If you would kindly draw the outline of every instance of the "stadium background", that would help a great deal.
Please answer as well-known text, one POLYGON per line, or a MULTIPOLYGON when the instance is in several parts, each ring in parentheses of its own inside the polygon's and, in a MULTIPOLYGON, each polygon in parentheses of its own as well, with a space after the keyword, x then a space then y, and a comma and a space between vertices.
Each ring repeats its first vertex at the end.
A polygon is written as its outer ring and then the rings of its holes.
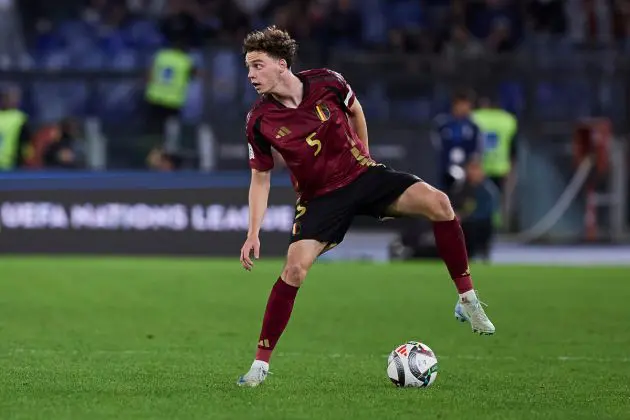
MULTIPOLYGON (((300 41, 300 57, 295 69, 326 66, 343 73, 362 102, 369 124, 371 151, 375 158, 402 170, 411 170, 430 182, 436 181, 436 152, 430 142, 431 123, 438 113, 448 112, 452 93, 463 86, 493 97, 520 122, 518 182, 509 199, 508 221, 501 241, 561 243, 627 242, 628 210, 628 81, 629 15, 627 2, 535 1, 336 1, 159 1, 62 1, 52 7, 49 2, 4 0, 0 5, 3 32, 0 36, 0 82, 5 90, 20 91, 19 107, 29 115, 33 149, 24 171, 1 175, 3 237, 0 241, 2 252, 105 250, 103 240, 137 244, 128 252, 176 252, 162 238, 193 230, 169 227, 169 213, 158 206, 178 203, 190 208, 217 204, 215 217, 237 208, 243 221, 247 182, 247 163, 243 127, 244 115, 255 98, 242 63, 240 41, 248 30, 275 23, 290 29, 300 41), (191 81, 181 114, 159 133, 147 130, 146 79, 155 52, 179 35, 190 41, 192 58, 201 75, 191 81), (576 148, 577 128, 590 118, 598 118, 612 127, 604 155, 612 159, 607 168, 585 168, 589 176, 580 178, 576 148), (41 156, 55 129, 69 119, 75 123, 71 142, 78 159, 69 173, 46 167, 41 156), (129 189, 139 190, 126 203, 151 205, 119 210, 105 226, 73 226, 72 205, 117 203, 129 189), (179 165, 175 170, 161 166, 148 158, 155 148, 164 148, 177 157, 179 165), (45 220, 55 205, 62 206, 68 220, 45 220), (123 211, 128 219, 158 220, 151 224, 129 221, 126 230, 120 226, 123 211), (233 198, 224 197, 224 186, 243 190, 233 198), (576 184, 560 199, 574 177, 576 184), (163 193, 147 193, 145 189, 162 189, 163 193), (143 245, 162 243, 164 248, 143 245)), ((221 226, 179 240, 178 253, 192 251, 212 254, 213 232, 221 226)), ((353 232, 363 229, 397 232, 410 226, 398 223, 381 226, 360 220, 353 232)), ((395 235, 370 237, 376 248, 356 252, 374 257, 395 235)), ((242 222, 232 230, 231 252, 245 229, 242 222)), ((285 246, 281 235, 270 235, 274 255, 285 246)), ((279 203, 290 203, 289 191, 275 192, 279 203)), ((275 180, 286 187, 286 176, 280 166, 275 180)), ((426 230, 420 222, 419 237, 426 230)))
POLYGON ((628 176, 630 1, 594 0, 469 1, 411 0, 118 0, 0 0, 0 86, 28 116, 29 138, 25 166, 0 173, 0 419, 337 419, 341 418, 592 419, 627 419, 630 412, 630 335, 627 306, 630 301, 628 227, 628 176), (286 172, 278 165, 262 236, 262 256, 251 273, 242 269, 237 258, 247 227, 248 170, 243 118, 255 96, 247 81, 239 44, 246 31, 275 22, 291 30, 303 46, 297 68, 328 66, 343 73, 355 90, 367 114, 373 156, 437 182, 436 152, 430 138, 434 116, 448 110, 452 93, 463 86, 494 97, 519 120, 518 182, 510 200, 509 216, 493 249, 492 264, 470 262, 475 284, 498 331, 494 337, 473 337, 468 326, 452 320, 456 294, 440 261, 371 262, 389 259, 392 242, 406 232, 424 244, 424 255, 432 255, 431 235, 424 223, 358 221, 343 243, 325 257, 360 261, 318 261, 298 296, 292 319, 274 354, 271 377, 255 390, 238 389, 234 383, 251 363, 269 290, 280 270, 295 201, 286 172), (200 77, 192 81, 182 115, 155 133, 143 98, 152 56, 178 30, 190 36, 200 77), (426 342, 437 354, 441 371, 432 390, 394 389, 384 372, 389 351, 411 339, 426 342), (48 161, 46 150, 62 143, 71 162, 48 161))

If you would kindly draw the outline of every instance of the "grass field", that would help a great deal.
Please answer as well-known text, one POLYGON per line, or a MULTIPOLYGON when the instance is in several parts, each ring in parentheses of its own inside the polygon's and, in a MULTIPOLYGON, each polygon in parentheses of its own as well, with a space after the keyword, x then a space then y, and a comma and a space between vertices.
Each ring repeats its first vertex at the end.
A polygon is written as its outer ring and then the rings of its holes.
POLYGON ((272 361, 272 374, 263 386, 250 390, 235 387, 236 378, 250 367, 266 298, 280 268, 281 261, 260 261, 252 273, 244 272, 236 261, 141 259, 4 258, 0 260, 0 419, 383 419, 427 418, 452 419, 630 419, 630 273, 628 268, 569 268, 473 266, 473 275, 498 331, 494 337, 478 337, 452 317, 456 294, 441 264, 398 264, 322 263, 315 266, 299 295, 293 317, 272 361), (398 344, 413 339, 427 343, 437 354, 441 369, 434 387, 426 390, 395 388, 386 377, 386 354, 398 344))

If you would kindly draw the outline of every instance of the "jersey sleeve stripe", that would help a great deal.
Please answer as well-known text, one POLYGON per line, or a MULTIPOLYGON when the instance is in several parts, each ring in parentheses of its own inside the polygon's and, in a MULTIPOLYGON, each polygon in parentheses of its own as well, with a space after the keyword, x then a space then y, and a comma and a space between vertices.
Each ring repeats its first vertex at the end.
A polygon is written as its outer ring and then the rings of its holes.
POLYGON ((350 105, 350 100, 352 99, 353 93, 352 89, 350 88, 348 88, 348 92, 344 100, 344 103, 346 107, 349 107, 350 105))

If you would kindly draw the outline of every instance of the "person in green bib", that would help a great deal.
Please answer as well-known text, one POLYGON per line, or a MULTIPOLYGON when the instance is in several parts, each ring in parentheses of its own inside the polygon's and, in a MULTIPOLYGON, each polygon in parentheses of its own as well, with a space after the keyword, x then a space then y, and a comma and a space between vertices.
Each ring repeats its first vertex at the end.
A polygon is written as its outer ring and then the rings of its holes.
POLYGON ((493 104, 489 98, 481 98, 479 102, 479 108, 472 113, 472 118, 482 132, 483 142, 483 153, 482 158, 484 171, 487 177, 495 183, 502 193, 505 189, 506 182, 513 172, 516 164, 518 123, 516 118, 510 113, 493 104))
POLYGON ((190 82, 197 72, 192 59, 189 54, 189 42, 185 37, 179 36, 173 40, 170 47, 159 50, 155 55, 149 75, 145 93, 145 100, 148 106, 147 125, 148 134, 164 133, 164 127, 167 120, 172 117, 179 117, 186 100, 190 82))
MULTIPOLYGON (((479 108, 472 113, 472 118, 482 132, 483 142, 483 148, 482 161, 485 174, 498 188, 501 195, 500 202, 504 203, 506 199, 510 197, 513 188, 517 151, 517 142, 518 122, 514 115, 495 105, 489 97, 484 97, 479 99, 479 108)), ((502 205, 499 210, 495 212, 493 219, 495 227, 500 227, 503 223, 502 211, 506 207, 502 205)))
POLYGON ((26 154, 26 150, 30 141, 30 133, 28 127, 28 116, 18 108, 20 103, 21 96, 20 91, 16 88, 12 88, 2 93, 0 103, 0 171, 8 171, 16 169, 24 165, 26 154))

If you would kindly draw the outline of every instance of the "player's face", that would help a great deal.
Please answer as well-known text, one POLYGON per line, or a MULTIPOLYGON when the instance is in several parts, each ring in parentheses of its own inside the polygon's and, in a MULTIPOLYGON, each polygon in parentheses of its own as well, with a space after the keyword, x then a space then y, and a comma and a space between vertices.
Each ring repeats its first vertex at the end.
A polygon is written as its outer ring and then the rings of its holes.
POLYGON ((263 52, 253 51, 246 54, 245 60, 248 71, 248 78, 256 90, 258 94, 272 93, 279 82, 281 75, 286 68, 286 65, 283 65, 284 61, 273 58, 263 52))
POLYGON ((465 100, 459 100, 454 103, 453 108, 453 112, 456 116, 465 117, 463 116, 468 116, 470 114, 472 110, 472 106, 470 102, 465 100))
POLYGON ((482 166, 477 162, 470 162, 466 168, 468 181, 473 184, 477 184, 481 183, 484 179, 485 175, 482 166))

